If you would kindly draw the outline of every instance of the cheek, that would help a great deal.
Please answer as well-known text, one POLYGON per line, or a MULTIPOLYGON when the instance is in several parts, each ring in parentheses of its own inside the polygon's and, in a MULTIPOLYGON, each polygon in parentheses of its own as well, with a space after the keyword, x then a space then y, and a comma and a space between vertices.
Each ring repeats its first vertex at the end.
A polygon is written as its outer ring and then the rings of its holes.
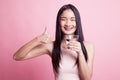
POLYGON ((65 24, 65 22, 64 21, 60 21, 60 24, 62 28, 65 24))
POLYGON ((64 25, 64 22, 60 21, 60 27, 63 32, 64 27, 63 29, 64 25))
POLYGON ((73 22, 73 25, 76 26, 76 22, 73 22))

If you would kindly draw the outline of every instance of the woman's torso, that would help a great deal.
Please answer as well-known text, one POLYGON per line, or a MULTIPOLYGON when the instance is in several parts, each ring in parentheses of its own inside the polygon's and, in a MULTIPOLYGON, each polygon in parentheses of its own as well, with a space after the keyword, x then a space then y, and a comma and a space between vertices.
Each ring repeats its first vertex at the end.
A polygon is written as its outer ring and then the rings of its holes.
POLYGON ((59 65, 58 72, 60 73, 55 73, 56 80, 80 80, 79 77, 78 67, 76 62, 77 60, 77 53, 76 52, 69 49, 68 49, 61 47, 61 59, 59 65))
MULTIPOLYGON (((79 75, 77 63, 76 64, 77 58, 77 53, 76 52, 69 49, 63 48, 61 45, 61 59, 59 65, 60 65, 58 70, 59 72, 60 73, 56 73, 54 70, 55 75, 55 79, 58 80, 80 80, 79 75)), ((50 50, 50 55, 52 55, 53 43, 51 43, 49 47, 52 47, 50 48, 51 52, 50 50)))

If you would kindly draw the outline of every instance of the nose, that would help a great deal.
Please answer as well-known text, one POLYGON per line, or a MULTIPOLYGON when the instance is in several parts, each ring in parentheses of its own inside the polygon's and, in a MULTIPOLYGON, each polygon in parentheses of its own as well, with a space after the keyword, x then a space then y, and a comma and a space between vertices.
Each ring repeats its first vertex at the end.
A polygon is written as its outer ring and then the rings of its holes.
POLYGON ((71 25, 71 21, 69 20, 66 21, 66 26, 70 26, 71 25))

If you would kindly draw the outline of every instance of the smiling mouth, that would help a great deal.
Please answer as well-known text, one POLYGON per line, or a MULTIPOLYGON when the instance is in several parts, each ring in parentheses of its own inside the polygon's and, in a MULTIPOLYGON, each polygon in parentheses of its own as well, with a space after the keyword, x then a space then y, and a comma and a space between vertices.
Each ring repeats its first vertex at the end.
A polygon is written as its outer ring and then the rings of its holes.
POLYGON ((69 31, 73 29, 75 27, 64 27, 66 31, 69 31))

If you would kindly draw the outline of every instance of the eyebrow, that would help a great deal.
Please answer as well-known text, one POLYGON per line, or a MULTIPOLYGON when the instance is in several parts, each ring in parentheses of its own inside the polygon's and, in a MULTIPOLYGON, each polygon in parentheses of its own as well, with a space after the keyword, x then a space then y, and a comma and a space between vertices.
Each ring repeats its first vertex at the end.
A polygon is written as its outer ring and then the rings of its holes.
MULTIPOLYGON (((62 18, 68 18, 66 17, 59 17, 62 18)), ((74 17, 69 17, 72 18, 76 18, 74 17)))

